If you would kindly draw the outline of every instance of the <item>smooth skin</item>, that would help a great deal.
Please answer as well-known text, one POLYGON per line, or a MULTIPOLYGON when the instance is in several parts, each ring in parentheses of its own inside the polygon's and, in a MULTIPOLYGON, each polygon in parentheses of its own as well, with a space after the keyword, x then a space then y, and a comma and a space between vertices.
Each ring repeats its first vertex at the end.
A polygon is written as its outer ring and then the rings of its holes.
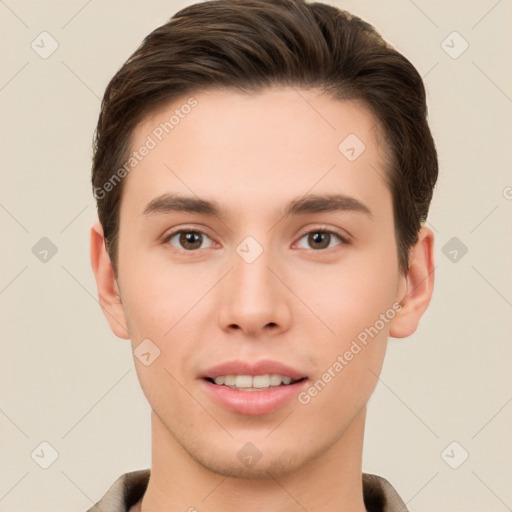
MULTIPOLYGON (((278 86, 254 96, 216 89, 193 95, 199 104, 126 176, 121 204, 117 280, 105 247, 101 225, 97 223, 91 228, 91 260, 102 308, 115 336, 131 340, 133 350, 148 337, 160 350, 160 356, 148 367, 134 357, 138 378, 151 407, 152 443, 151 477, 144 497, 131 511, 154 512, 173 510, 268 512, 329 511, 364 512, 361 472, 366 405, 378 381, 389 337, 403 338, 413 334, 431 299, 434 281, 433 232, 424 226, 411 253, 408 273, 399 272, 391 194, 384 181, 385 163, 381 132, 373 114, 359 101, 337 101, 317 91, 278 86), (269 358, 304 372, 310 385, 319 379, 360 334, 396 303, 404 303, 401 311, 305 406, 294 398, 272 413, 260 415, 237 414, 222 407, 206 393, 199 375, 216 364, 237 359, 253 362, 269 358), (287 202, 311 194, 336 194, 349 196, 364 204, 371 212, 352 210, 306 213, 282 217, 287 202), (175 211, 143 213, 149 203, 166 192, 216 201, 223 214, 218 218, 201 213, 175 211), (351 133, 365 143, 365 150, 355 161, 349 161, 337 147, 351 133), (250 235, 264 251, 250 264, 237 253, 237 246, 250 235), (250 441, 263 457, 249 468, 236 454, 250 441), (320 227, 331 232, 323 241, 314 235, 320 227), (205 233, 187 239, 176 230, 205 233)), ((133 133, 132 150, 143 145, 154 129, 190 98, 185 96, 146 117, 133 133)))

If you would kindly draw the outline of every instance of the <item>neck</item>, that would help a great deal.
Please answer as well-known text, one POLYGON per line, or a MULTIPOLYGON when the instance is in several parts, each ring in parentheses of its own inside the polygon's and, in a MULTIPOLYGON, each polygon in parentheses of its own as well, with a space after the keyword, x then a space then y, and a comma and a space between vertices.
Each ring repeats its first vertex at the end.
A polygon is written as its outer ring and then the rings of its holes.
POLYGON ((365 406, 345 432, 333 446, 303 466, 277 478, 268 473, 268 478, 249 479, 228 477, 211 471, 197 463, 183 448, 170 433, 158 417, 152 412, 152 459, 151 474, 145 495, 133 510, 144 512, 160 512, 164 510, 180 510, 194 512, 219 512, 227 510, 241 510, 248 512, 302 512, 307 509, 322 512, 365 512, 362 487, 362 455, 366 410, 365 406))

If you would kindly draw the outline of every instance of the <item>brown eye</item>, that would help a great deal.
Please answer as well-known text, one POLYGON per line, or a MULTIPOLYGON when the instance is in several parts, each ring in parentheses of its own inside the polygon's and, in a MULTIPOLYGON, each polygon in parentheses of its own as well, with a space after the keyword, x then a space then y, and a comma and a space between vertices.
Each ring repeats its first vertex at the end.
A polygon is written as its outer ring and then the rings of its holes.
POLYGON ((166 240, 168 242, 175 247, 179 249, 183 249, 187 251, 193 251, 197 249, 204 248, 202 247, 204 240, 209 238, 206 234, 200 231, 184 230, 180 230, 182 231, 177 231, 169 235, 166 240), (172 242, 176 238, 178 245, 172 242))
MULTIPOLYGON (((307 240, 308 247, 301 247, 308 249, 310 248, 320 250, 326 249, 332 247, 331 243, 333 239, 337 239, 342 242, 346 241, 339 235, 331 231, 323 230, 315 230, 307 233, 301 237, 301 240, 306 238, 307 240)), ((339 243, 334 245, 340 245, 339 243)))

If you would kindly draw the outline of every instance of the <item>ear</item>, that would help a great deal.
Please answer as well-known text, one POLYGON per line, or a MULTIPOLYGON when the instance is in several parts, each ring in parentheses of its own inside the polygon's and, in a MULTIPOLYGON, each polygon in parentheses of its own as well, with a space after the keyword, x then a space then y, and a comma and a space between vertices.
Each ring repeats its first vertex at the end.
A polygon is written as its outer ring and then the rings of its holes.
POLYGON ((100 222, 96 222, 91 228, 90 237, 90 252, 91 264, 95 277, 98 293, 100 305, 113 333, 120 338, 126 339, 130 338, 123 306, 119 294, 119 289, 113 268, 106 248, 103 230, 100 222))
POLYGON ((415 332, 419 324, 420 319, 430 303, 433 291, 434 279, 434 234, 428 227, 422 227, 418 235, 418 239, 415 245, 409 250, 409 268, 404 277, 407 290, 402 301, 402 308, 394 318, 391 323, 389 334, 391 337, 402 338, 409 336, 415 332))

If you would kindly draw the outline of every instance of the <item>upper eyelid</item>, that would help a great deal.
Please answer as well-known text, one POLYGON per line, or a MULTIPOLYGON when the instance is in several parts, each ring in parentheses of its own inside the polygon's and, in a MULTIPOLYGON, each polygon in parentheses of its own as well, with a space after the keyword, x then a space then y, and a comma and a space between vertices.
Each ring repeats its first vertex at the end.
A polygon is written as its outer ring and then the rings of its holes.
POLYGON ((339 237, 343 240, 348 240, 350 237, 348 233, 347 234, 343 234, 332 228, 326 225, 320 225, 312 228, 308 228, 303 231, 300 231, 298 235, 296 235, 300 238, 307 234, 314 232, 327 232, 333 234, 334 234, 339 237))
POLYGON ((166 241, 173 237, 177 234, 183 232, 195 232, 200 233, 207 236, 211 239, 213 238, 206 232, 204 228, 197 226, 192 225, 187 227, 182 227, 175 229, 171 230, 169 233, 164 235, 164 241, 166 241))

